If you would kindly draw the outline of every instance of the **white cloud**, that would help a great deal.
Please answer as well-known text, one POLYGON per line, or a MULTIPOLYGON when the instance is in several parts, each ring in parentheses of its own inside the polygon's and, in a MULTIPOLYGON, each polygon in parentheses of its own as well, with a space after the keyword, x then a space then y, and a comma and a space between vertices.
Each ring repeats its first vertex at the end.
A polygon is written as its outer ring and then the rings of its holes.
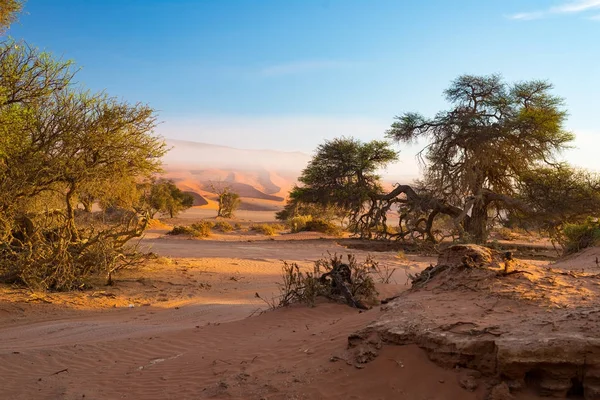
POLYGON ((509 16, 510 19, 519 20, 533 20, 542 18, 547 14, 543 12, 526 12, 524 13, 520 13, 509 16))
POLYGON ((597 15, 595 15, 588 18, 591 20, 596 21, 600 21, 600 14, 599 14, 597 15))
MULTIPOLYGON (((600 9, 600 0, 576 0, 565 2, 561 5, 553 6, 546 10, 541 10, 530 12, 524 12, 511 15, 509 18, 516 20, 530 20, 539 19, 553 15, 568 14, 576 14, 591 11, 596 9, 600 9)), ((596 19, 593 16, 592 19, 596 19)))
POLYGON ((346 68, 355 65, 355 63, 342 61, 326 60, 302 61, 278 64, 265 67, 260 71, 261 75, 269 77, 274 76, 290 75, 322 70, 328 70, 346 68))
POLYGON ((577 13, 600 8, 600 0, 580 0, 576 1, 572 1, 564 4, 560 6, 553 7, 549 10, 554 13, 577 13))

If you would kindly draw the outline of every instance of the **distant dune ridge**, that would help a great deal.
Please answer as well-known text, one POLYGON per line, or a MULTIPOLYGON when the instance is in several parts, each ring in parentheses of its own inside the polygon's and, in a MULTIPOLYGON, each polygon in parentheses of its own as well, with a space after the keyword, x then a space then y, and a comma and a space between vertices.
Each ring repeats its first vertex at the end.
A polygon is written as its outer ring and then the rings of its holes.
MULTIPOLYGON (((211 186, 223 187, 228 186, 241 197, 241 210, 258 211, 270 211, 282 209, 290 190, 297 182, 298 177, 311 159, 311 155, 300 152, 289 152, 273 150, 263 150, 241 149, 218 145, 188 141, 166 139, 167 145, 171 149, 163 158, 166 178, 172 179, 181 190, 191 193, 195 199, 195 206, 202 206, 208 208, 217 208, 217 196, 211 186)), ((400 164, 382 172, 385 190, 391 190, 394 182, 407 183, 417 176, 408 171, 406 175, 400 164)))
POLYGON ((181 190, 191 193, 195 199, 195 205, 216 208, 217 196, 211 186, 222 187, 227 186, 240 195, 242 201, 240 209, 258 211, 268 211, 281 209, 290 190, 297 181, 299 175, 310 159, 310 155, 299 152, 287 152, 271 150, 260 150, 240 149, 210 144, 176 140, 167 140, 167 144, 171 149, 164 158, 165 177, 173 180, 181 190))

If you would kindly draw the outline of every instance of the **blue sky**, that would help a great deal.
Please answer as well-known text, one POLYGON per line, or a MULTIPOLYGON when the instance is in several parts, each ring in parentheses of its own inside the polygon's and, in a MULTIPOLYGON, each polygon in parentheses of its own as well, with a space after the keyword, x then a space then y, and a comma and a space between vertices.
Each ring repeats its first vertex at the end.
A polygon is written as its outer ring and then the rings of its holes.
MULTIPOLYGON (((590 147, 599 142, 598 97, 600 90, 600 0, 441 0, 435 1, 365 0, 215 0, 179 1, 137 0, 29 0, 19 21, 8 33, 77 63, 82 69, 76 80, 94 90, 103 90, 126 101, 148 103, 158 110, 162 124, 157 131, 166 137, 250 148, 310 151, 325 139, 349 134, 365 140, 382 137, 394 116, 405 111, 419 111, 429 116, 446 107, 441 93, 453 78, 465 73, 477 74, 502 73, 507 80, 548 79, 555 85, 555 93, 565 98, 570 115, 567 127, 579 135, 577 149, 566 154, 569 159, 592 169, 596 158, 590 147)), ((412 165, 413 149, 402 149, 402 161, 412 165)))

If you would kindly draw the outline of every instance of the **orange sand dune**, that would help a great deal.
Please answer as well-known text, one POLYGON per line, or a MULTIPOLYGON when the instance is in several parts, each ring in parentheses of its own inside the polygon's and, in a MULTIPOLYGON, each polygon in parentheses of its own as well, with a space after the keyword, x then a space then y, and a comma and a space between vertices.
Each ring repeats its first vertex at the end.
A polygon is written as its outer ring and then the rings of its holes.
POLYGON ((295 182, 295 178, 282 176, 275 172, 267 171, 247 171, 225 170, 207 169, 205 170, 169 170, 163 176, 174 181, 180 189, 193 195, 196 200, 194 206, 205 206, 209 208, 216 208, 217 194, 213 186, 217 188, 229 187, 233 191, 241 196, 241 210, 264 211, 280 210, 289 191, 295 182))

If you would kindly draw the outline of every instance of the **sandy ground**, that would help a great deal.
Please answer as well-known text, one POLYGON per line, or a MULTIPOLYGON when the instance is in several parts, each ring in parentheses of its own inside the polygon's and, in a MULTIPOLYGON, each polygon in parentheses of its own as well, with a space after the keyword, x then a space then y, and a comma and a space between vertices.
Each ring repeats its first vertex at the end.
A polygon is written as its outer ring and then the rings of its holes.
MULTIPOLYGON (((140 245, 158 255, 142 267, 118 274, 115 286, 107 287, 98 283, 96 290, 64 294, 34 294, 20 288, 4 287, 0 289, 0 399, 340 399, 482 399, 482 391, 467 392, 458 385, 458 372, 443 369, 430 362, 424 352, 415 346, 392 346, 384 348, 381 356, 360 370, 343 361, 348 335, 381 316, 379 306, 363 313, 341 304, 320 303, 314 308, 299 306, 264 312, 269 307, 257 295, 269 301, 277 293, 283 259, 311 269, 312 262, 330 253, 352 253, 362 260, 368 252, 346 249, 332 239, 324 240, 310 234, 270 238, 259 236, 226 240, 218 235, 209 240, 164 237, 164 231, 150 231, 140 245)), ((392 284, 378 285, 382 299, 406 290, 406 272, 415 273, 435 262, 435 258, 408 255, 400 257, 393 251, 372 254, 381 265, 395 270, 392 284)))

